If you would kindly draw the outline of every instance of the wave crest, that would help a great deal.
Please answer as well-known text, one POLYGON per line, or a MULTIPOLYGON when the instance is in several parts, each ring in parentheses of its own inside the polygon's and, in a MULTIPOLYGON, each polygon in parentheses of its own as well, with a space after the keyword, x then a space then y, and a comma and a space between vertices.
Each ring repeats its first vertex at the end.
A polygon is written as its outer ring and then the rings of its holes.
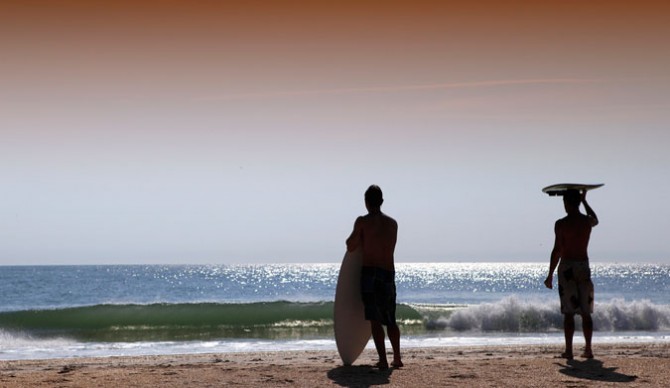
MULTIPOLYGON (((431 312, 417 307, 418 312, 423 313, 427 330, 480 331, 485 332, 538 333, 560 331, 563 327, 563 319, 558 301, 554 302, 521 300, 517 297, 508 297, 497 302, 456 308, 450 306, 437 314, 434 307, 431 312)), ((596 303, 593 314, 594 330, 599 331, 651 331, 670 330, 670 306, 655 304, 647 300, 631 301, 620 299, 614 299, 606 302, 596 303)), ((577 319, 578 325, 581 319, 577 319)))

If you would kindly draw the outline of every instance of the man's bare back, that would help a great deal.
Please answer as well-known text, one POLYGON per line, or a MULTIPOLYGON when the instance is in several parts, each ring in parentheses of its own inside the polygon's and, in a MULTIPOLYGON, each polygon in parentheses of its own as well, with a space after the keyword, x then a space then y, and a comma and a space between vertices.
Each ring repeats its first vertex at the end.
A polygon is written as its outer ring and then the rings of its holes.
POLYGON ((393 271, 394 269, 394 251, 397 239, 397 234, 398 226, 395 220, 380 211, 372 211, 364 216, 358 217, 354 225, 354 229, 351 235, 347 240, 347 250, 352 251, 362 246, 363 253, 362 266, 376 267, 393 271))
POLYGON ((588 255, 587 250, 591 232, 594 222, 592 217, 578 213, 576 214, 571 214, 557 221, 555 225, 556 241, 556 247, 559 251, 560 258, 565 261, 588 261, 588 255))
POLYGON ((555 239, 554 246, 551 253, 549 274, 544 282, 547 288, 553 288, 552 284, 553 274, 556 267, 561 260, 565 262, 572 261, 579 261, 588 262, 588 255, 587 250, 592 228, 599 223, 598 218, 593 210, 586 201, 586 192, 582 192, 578 198, 573 198, 568 202, 564 196, 564 204, 567 216, 556 221, 554 229, 555 233, 555 239), (581 202, 584 206, 587 212, 586 216, 578 210, 581 202))

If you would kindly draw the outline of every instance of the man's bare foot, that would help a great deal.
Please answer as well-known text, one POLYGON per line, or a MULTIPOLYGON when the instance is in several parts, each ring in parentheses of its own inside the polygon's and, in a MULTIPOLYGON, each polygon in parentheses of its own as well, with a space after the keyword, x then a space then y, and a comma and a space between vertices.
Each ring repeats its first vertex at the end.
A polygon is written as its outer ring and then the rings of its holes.
POLYGON ((375 364, 375 366, 381 370, 388 370, 389 368, 388 362, 384 361, 380 361, 375 364))
POLYGON ((569 359, 567 360, 572 360, 574 358, 572 353, 570 352, 563 352, 562 354, 561 352, 560 358, 569 359))
POLYGON ((394 368, 400 368, 404 366, 403 362, 399 359, 392 361, 391 366, 394 368))
POLYGON ((588 349, 589 350, 585 350, 581 355, 582 358, 591 359, 595 358, 594 357, 592 350, 588 349))

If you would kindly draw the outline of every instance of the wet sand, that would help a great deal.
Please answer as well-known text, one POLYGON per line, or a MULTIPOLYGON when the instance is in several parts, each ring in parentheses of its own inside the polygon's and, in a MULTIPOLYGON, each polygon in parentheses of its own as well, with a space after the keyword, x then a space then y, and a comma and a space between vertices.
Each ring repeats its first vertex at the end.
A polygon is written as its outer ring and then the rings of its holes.
POLYGON ((595 359, 587 360, 578 357, 571 361, 554 357, 562 351, 559 346, 536 346, 454 347, 406 349, 403 353, 405 367, 383 371, 373 367, 375 360, 374 350, 366 350, 353 366, 344 367, 335 351, 313 351, 176 355, 0 361, 0 387, 184 387, 219 387, 223 386, 254 387, 296 386, 301 387, 366 387, 380 385, 391 387, 513 387, 541 387, 558 386, 581 387, 609 386, 644 387, 670 387, 670 344, 640 344, 594 345, 595 359))

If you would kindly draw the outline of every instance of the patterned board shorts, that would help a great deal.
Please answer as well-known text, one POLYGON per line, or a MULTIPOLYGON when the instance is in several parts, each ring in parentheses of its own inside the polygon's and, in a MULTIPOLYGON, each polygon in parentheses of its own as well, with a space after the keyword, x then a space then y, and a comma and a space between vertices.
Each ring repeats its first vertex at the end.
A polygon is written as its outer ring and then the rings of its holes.
POLYGON ((587 261, 561 261, 558 268, 558 280, 560 301, 562 314, 580 314, 583 312, 593 313, 594 299, 594 288, 591 278, 589 265, 587 261))
POLYGON ((396 306, 396 290, 394 276, 394 271, 390 271, 375 267, 367 267, 363 266, 361 274, 361 289, 363 302, 365 309, 365 320, 377 321, 386 326, 396 326, 395 316, 396 306))

